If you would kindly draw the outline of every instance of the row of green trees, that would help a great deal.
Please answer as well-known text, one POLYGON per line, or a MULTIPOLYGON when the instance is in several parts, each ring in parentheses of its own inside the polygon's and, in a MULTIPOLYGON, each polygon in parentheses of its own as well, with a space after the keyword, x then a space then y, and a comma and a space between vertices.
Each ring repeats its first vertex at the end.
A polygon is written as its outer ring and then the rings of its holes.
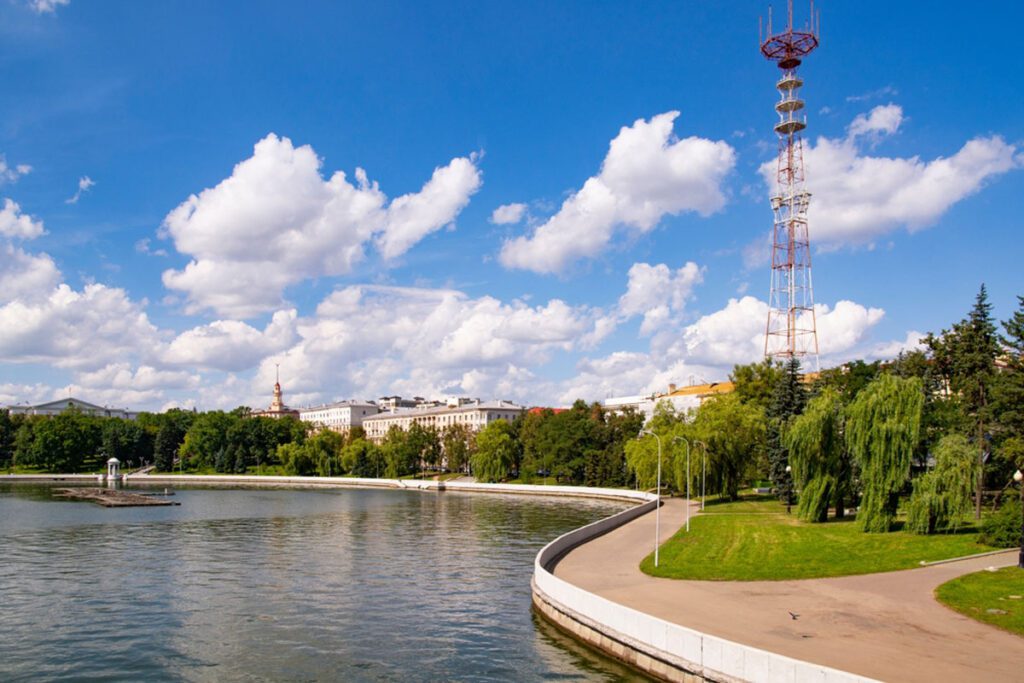
POLYGON ((643 417, 636 412, 614 413, 606 411, 599 405, 577 401, 570 409, 559 411, 545 409, 529 411, 512 422, 496 420, 476 434, 463 425, 452 425, 441 431, 415 424, 407 431, 392 428, 379 445, 370 443, 356 429, 339 453, 339 466, 344 472, 359 476, 405 476, 425 469, 472 473, 479 481, 494 482, 517 478, 526 482, 552 478, 560 483, 602 486, 628 486, 634 483, 634 475, 626 464, 625 447, 643 425, 643 417))
POLYGON ((635 477, 626 462, 625 447, 644 423, 638 412, 608 413, 598 404, 589 405, 578 400, 570 410, 558 411, 548 409, 529 411, 512 422, 499 419, 477 433, 458 423, 440 430, 414 423, 408 431, 393 427, 379 444, 368 441, 360 428, 355 428, 345 437, 327 430, 308 435, 303 424, 288 418, 277 420, 247 417, 244 411, 205 413, 197 416, 184 437, 180 450, 187 468, 241 473, 262 467, 280 466, 285 473, 299 475, 344 475, 394 478, 442 470, 471 473, 480 481, 492 482, 518 478, 527 482, 549 477, 561 483, 603 486, 632 486, 635 477))
MULTIPOLYGON (((696 410, 689 413, 678 413, 667 403, 659 404, 648 427, 660 438, 663 484, 682 492, 687 486, 687 464, 689 460, 690 484, 693 490, 700 490, 705 484, 708 492, 737 499, 741 488, 764 477, 768 469, 766 450, 768 442, 768 427, 764 409, 735 392, 708 399, 696 410)), ((628 467, 635 472, 639 487, 652 488, 656 485, 659 454, 658 438, 639 438, 627 443, 625 448, 628 467)))
MULTIPOLYGON (((769 416, 778 438, 777 462, 790 465, 800 496, 798 514, 807 521, 825 521, 830 506, 842 517, 844 501, 859 499, 858 523, 865 531, 887 531, 893 528, 901 494, 908 494, 906 527, 915 534, 957 529, 972 512, 980 519, 985 490, 1004 490, 1014 470, 1024 466, 1024 423, 1021 406, 1024 399, 1024 298, 1019 298, 1019 310, 1002 324, 1002 335, 994 322, 984 285, 967 317, 941 333, 927 335, 923 349, 903 354, 890 364, 858 362, 822 373, 804 398, 800 387, 788 392, 791 399, 769 416)), ((787 481, 778 477, 776 466, 772 476, 785 496, 787 481)))
POLYGON ((154 464, 158 471, 216 472, 220 473, 281 472, 294 475, 399 477, 440 470, 472 473, 482 481, 500 481, 518 477, 525 481, 551 478, 561 483, 627 487, 636 481, 625 459, 625 445, 642 426, 642 416, 632 411, 622 414, 605 412, 600 405, 578 401, 570 410, 533 410, 510 422, 498 420, 476 434, 464 425, 452 425, 441 431, 415 423, 407 432, 393 427, 379 445, 368 441, 360 427, 345 436, 326 430, 311 432, 308 425, 294 418, 272 419, 252 416, 247 408, 200 413, 172 410, 162 414, 143 413, 135 421, 90 416, 71 410, 54 417, 13 416, 0 411, 0 464, 60 472, 98 471, 108 457, 116 456, 128 467, 154 464))
MULTIPOLYGON (((817 373, 809 383, 796 360, 784 365, 767 361, 733 368, 734 393, 708 399, 696 410, 680 415, 663 404, 649 425, 662 439, 666 483, 679 490, 686 488, 686 449, 690 449, 690 489, 705 483, 710 493, 736 498, 741 486, 767 480, 782 500, 797 503, 797 515, 808 522, 825 522, 831 509, 841 519, 849 507, 857 507, 857 523, 866 531, 882 532, 894 528, 900 504, 906 503, 907 528, 917 534, 956 529, 973 512, 980 517, 985 490, 1004 490, 1014 470, 1024 466, 1024 299, 1019 297, 1019 309, 997 329, 983 285, 969 314, 949 329, 926 337, 922 349, 904 353, 890 363, 856 361, 817 373)), ((627 461, 643 486, 654 486, 657 463, 657 441, 640 439, 626 445, 627 461)))
POLYGON ((173 410, 161 414, 143 413, 135 420, 91 416, 72 409, 53 417, 14 415, 5 410, 0 412, 0 468, 20 467, 55 472, 88 472, 102 469, 106 460, 115 456, 128 467, 162 462, 168 470, 195 415, 191 411, 173 410))

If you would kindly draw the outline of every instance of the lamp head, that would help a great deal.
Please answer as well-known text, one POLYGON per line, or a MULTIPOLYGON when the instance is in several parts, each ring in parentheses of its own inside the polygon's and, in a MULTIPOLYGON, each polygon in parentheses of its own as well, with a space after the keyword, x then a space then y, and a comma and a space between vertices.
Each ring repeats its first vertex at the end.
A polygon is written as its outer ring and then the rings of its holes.
POLYGON ((791 473, 792 471, 792 467, 789 465, 787 465, 785 469, 785 470, 787 473, 791 473))
POLYGON ((1014 473, 1013 478, 1014 480, 1019 483, 1023 481, 1024 481, 1024 472, 1023 472, 1019 469, 1014 473))

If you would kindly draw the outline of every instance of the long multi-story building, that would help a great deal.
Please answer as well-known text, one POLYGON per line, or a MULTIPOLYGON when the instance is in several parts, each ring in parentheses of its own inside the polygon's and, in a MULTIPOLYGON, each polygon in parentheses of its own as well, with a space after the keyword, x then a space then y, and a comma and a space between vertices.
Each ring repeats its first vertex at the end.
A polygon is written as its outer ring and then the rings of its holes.
POLYGON ((12 414, 56 416, 67 410, 76 410, 86 415, 102 417, 116 417, 124 419, 135 419, 138 413, 127 409, 96 405, 73 397, 66 398, 35 405, 17 404, 5 407, 12 414))
POLYGON ((313 407, 299 409, 299 419, 312 424, 317 428, 324 428, 346 434, 353 428, 362 426, 365 419, 378 414, 380 410, 379 406, 371 401, 363 401, 347 400, 313 407))
POLYGON ((409 430, 413 423, 443 431, 446 427, 457 424, 465 425, 471 432, 478 432, 494 421, 503 419, 510 422, 525 411, 524 407, 508 401, 492 401, 486 402, 472 401, 459 404, 434 407, 412 408, 400 408, 363 419, 362 425, 369 439, 376 442, 381 442, 393 426, 403 430, 409 430))

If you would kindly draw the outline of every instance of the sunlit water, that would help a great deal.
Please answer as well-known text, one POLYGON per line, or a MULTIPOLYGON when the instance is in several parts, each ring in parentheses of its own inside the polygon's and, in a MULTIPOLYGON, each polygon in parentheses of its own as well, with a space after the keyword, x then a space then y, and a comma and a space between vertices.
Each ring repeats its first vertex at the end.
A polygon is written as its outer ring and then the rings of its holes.
POLYGON ((53 500, 48 486, 0 485, 0 680, 317 680, 372 681, 409 680, 624 680, 633 674, 580 647, 532 617, 529 587, 533 558, 541 546, 559 534, 622 509, 619 503, 581 500, 563 501, 515 496, 375 490, 178 490, 179 507, 106 509, 90 503, 53 500))

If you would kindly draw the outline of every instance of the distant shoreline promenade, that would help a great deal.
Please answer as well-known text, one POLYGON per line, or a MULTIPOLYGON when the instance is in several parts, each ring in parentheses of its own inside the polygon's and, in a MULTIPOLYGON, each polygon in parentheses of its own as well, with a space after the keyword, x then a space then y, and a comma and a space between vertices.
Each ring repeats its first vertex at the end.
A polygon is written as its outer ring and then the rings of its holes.
MULTIPOLYGON (((218 487, 255 486, 290 488, 380 488, 402 490, 469 492, 615 500, 632 503, 645 502, 650 494, 623 489, 571 486, 516 484, 497 484, 461 481, 440 481, 429 479, 404 479, 269 475, 212 475, 128 474, 125 479, 126 485, 163 486, 178 484, 218 487)), ((2 474, 0 483, 52 483, 69 482, 96 483, 102 475, 96 474, 2 474)))

